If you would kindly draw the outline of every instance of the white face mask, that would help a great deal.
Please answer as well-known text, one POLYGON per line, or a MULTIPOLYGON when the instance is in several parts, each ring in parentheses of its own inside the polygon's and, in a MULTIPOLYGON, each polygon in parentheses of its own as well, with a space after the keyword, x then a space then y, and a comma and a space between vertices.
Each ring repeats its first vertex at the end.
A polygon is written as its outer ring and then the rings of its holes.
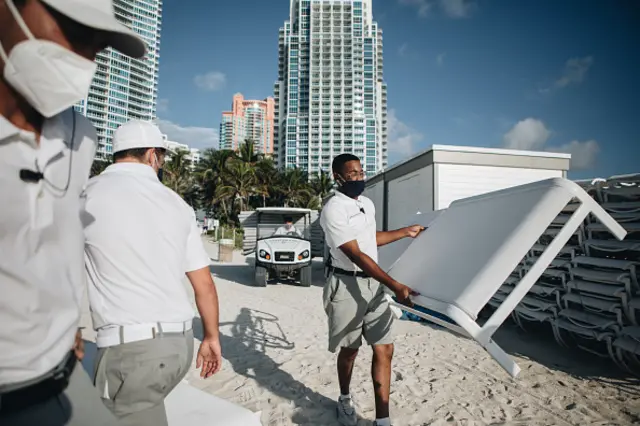
POLYGON ((28 39, 17 44, 12 48, 8 56, 0 43, 0 56, 5 63, 4 76, 7 82, 34 108, 44 117, 50 118, 71 107, 86 97, 96 70, 97 64, 55 43, 49 41, 36 39, 28 28, 15 6, 12 0, 6 0, 7 5, 16 21, 24 32, 28 39))

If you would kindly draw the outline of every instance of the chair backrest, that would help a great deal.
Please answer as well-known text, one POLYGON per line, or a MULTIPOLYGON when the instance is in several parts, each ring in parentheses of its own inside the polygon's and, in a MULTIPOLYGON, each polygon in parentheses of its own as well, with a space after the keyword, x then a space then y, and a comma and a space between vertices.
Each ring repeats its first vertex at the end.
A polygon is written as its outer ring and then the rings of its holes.
MULTIPOLYGON (((405 238, 390 244, 383 246, 378 249, 378 264, 383 270, 388 271, 407 249, 413 241, 410 239, 405 238)), ((404 226, 421 225, 428 228, 431 224, 444 210, 439 210, 416 214, 405 223, 404 226)))
POLYGON ((422 296, 458 307, 474 319, 509 276, 546 229, 580 189, 576 184, 561 178, 554 178, 455 201, 432 222, 430 227, 409 246, 389 271, 391 276, 419 292, 422 296))

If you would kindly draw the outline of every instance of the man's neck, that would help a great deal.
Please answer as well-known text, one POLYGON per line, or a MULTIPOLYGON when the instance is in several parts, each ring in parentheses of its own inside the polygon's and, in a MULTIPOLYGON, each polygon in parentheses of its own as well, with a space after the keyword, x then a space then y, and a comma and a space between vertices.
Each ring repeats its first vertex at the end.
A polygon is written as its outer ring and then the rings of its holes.
POLYGON ((22 130, 35 133, 36 139, 39 143, 41 133, 44 122, 44 117, 35 110, 14 91, 4 80, 0 78, 0 114, 16 127, 22 130))

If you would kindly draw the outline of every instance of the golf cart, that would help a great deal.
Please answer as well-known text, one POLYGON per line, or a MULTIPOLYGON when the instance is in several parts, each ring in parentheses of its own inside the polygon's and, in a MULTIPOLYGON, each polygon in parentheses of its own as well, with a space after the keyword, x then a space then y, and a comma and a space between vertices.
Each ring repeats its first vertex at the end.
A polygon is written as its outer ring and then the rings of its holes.
POLYGON ((256 212, 257 216, 255 258, 255 282, 257 286, 266 286, 268 281, 274 279, 280 281, 294 281, 305 287, 310 286, 312 281, 311 234, 311 210, 299 208, 281 208, 258 208, 256 212), (288 229, 285 227, 285 217, 296 226, 288 229))

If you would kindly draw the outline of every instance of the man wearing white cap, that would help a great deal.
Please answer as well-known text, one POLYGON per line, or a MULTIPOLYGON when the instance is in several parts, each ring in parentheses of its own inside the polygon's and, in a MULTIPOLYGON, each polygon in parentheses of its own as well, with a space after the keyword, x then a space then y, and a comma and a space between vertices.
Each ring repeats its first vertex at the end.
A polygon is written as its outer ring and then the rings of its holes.
POLYGON ((88 120, 73 112, 72 106, 87 96, 96 68, 95 55, 108 45, 133 58, 145 55, 145 43, 115 18, 112 0, 0 0, 0 185, 3 203, 0 213, 0 424, 4 426, 27 425, 112 425, 116 419, 102 404, 88 377, 77 361, 82 355, 81 339, 77 331, 80 315, 80 302, 85 282, 80 194, 87 181, 97 144, 95 130, 88 120))
POLYGON ((115 131, 113 146, 115 163, 90 180, 85 192, 86 202, 85 257, 89 283, 89 297, 94 327, 97 331, 98 357, 95 382, 106 406, 119 417, 122 425, 167 425, 163 399, 183 378, 191 366, 194 344, 192 326, 194 312, 183 281, 185 273, 194 290, 196 303, 204 326, 204 337, 199 349, 196 365, 202 367, 201 376, 208 377, 217 372, 222 364, 218 330, 218 302, 216 290, 209 268, 210 259, 204 249, 193 209, 174 192, 162 184, 159 179, 164 161, 166 146, 160 131, 154 124, 141 121, 130 121, 115 131))

